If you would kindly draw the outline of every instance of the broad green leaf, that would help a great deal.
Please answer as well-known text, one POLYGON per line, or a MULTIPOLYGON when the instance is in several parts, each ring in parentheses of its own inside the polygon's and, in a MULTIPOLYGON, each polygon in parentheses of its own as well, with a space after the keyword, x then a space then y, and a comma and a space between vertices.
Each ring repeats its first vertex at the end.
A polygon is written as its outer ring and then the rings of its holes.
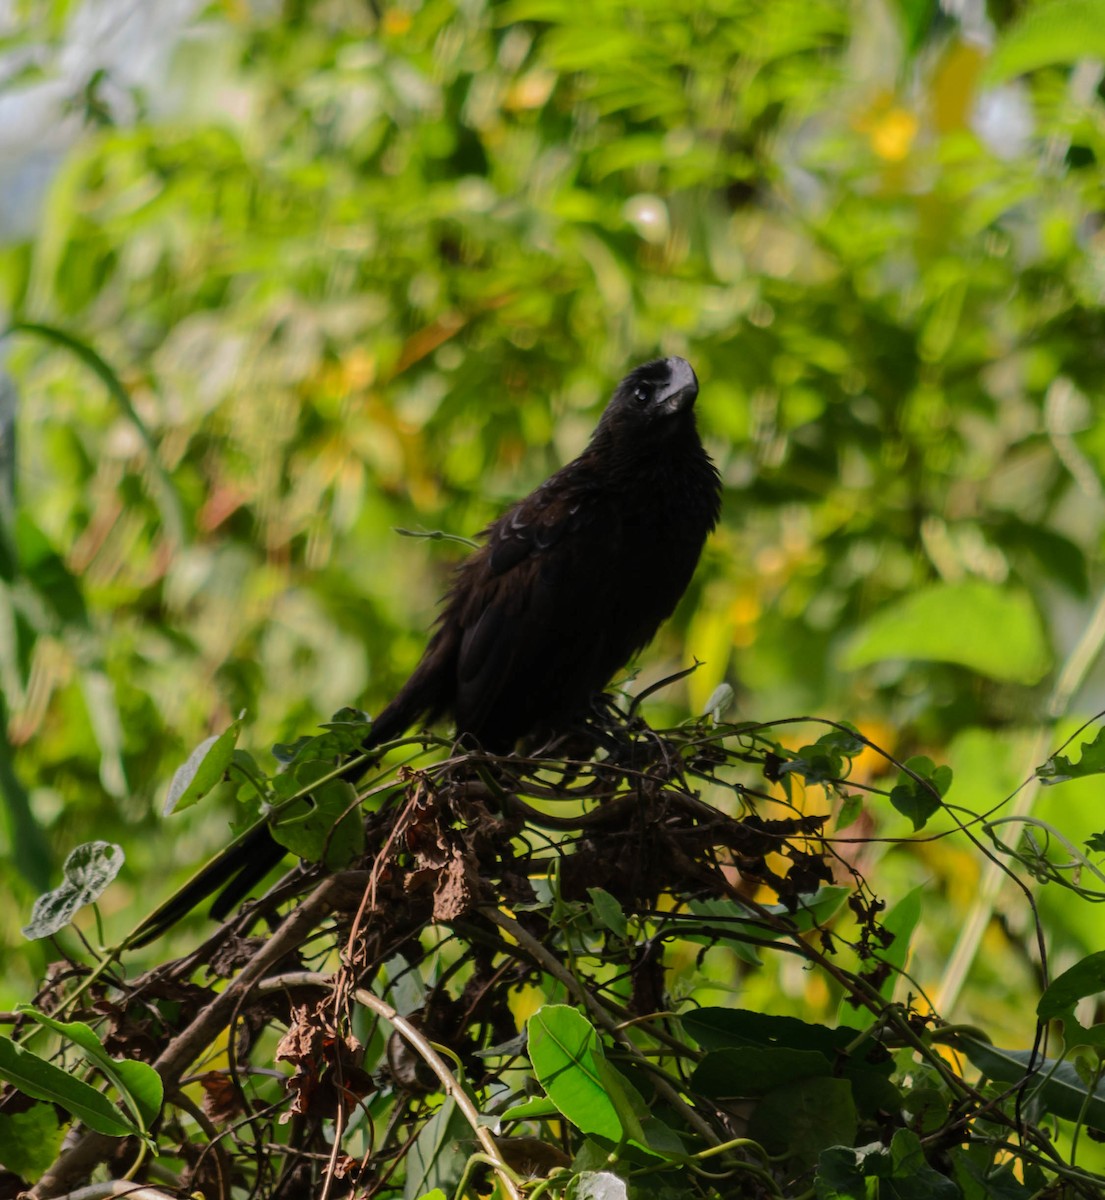
MULTIPOLYGON (((9 869, 17 871, 37 894, 48 889, 52 868, 52 860, 47 839, 27 791, 14 768, 14 749, 7 735, 8 716, 2 686, 0 686, 0 803, 6 812, 7 834, 10 840, 8 859, 9 869)), ((0 618, 0 679, 3 675, 3 624, 0 618)), ((4 597, 0 594, 0 608, 4 597)))
POLYGON ((755 1106, 749 1124, 749 1134, 773 1154, 785 1154, 797 1164, 812 1167, 821 1151, 838 1144, 850 1145, 855 1137, 858 1120, 848 1080, 823 1077, 792 1080, 766 1093, 755 1106))
POLYGON ((19 509, 14 524, 14 541, 20 570, 42 600, 62 623, 86 627, 88 623, 88 614, 79 583, 66 566, 64 561, 28 512, 19 509))
POLYGON ((163 810, 163 815, 167 816, 174 811, 181 811, 195 804, 206 795, 221 781, 227 768, 232 760, 237 740, 242 726, 242 719, 238 718, 222 734, 209 737, 199 744, 186 761, 173 775, 163 810))
POLYGON ((33 940, 50 936, 67 926, 80 908, 95 902, 115 878, 126 859, 120 846, 105 842, 91 842, 77 847, 69 854, 63 867, 63 882, 56 888, 38 897, 33 906, 30 921, 22 930, 24 937, 33 940))
POLYGON ((999 82, 1047 66, 1072 64, 1087 58, 1105 58, 1105 0, 1046 0, 1026 7, 999 39, 985 73, 986 81, 999 82))
POLYGON ((861 628, 844 653, 843 662, 849 670, 890 659, 911 659, 952 663, 999 681, 1031 685, 1042 680, 1053 660, 1036 607, 1027 593, 1014 587, 975 581, 953 584, 937 584, 909 594, 880 610, 861 628))
POLYGON ((960 1034, 955 1041, 973 1064, 989 1078, 999 1083, 1017 1084, 1024 1080, 1030 1065, 1035 1069, 1027 1093, 1037 1097, 1047 1111, 1072 1121, 1081 1120, 1094 1129, 1105 1131, 1105 1080, 1099 1081, 1092 1094, 1072 1063, 1034 1055, 1030 1050, 1016 1051, 999 1048, 970 1035, 960 1034))
POLYGON ((334 765, 318 762, 307 762, 293 772, 297 789, 311 785, 310 795, 302 798, 283 811, 271 830, 275 840, 306 860, 315 862, 323 860, 330 869, 337 870, 347 865, 364 851, 364 828, 356 789, 347 781, 335 778, 313 787, 311 781, 333 773, 334 765))
POLYGON ((452 1196, 464 1172, 464 1167, 475 1142, 475 1134, 453 1099, 447 1096, 438 1111, 423 1125, 405 1158, 406 1176, 403 1192, 404 1200, 415 1200, 429 1192, 442 1191, 452 1196))
POLYGON ((581 1171, 577 1179, 574 1194, 577 1200, 628 1200, 629 1194, 627 1184, 620 1177, 609 1171, 581 1171))
POLYGON ((360 753, 362 744, 371 730, 372 720, 368 715, 357 709, 346 707, 333 714, 329 721, 320 726, 327 732, 312 736, 303 735, 290 743, 278 743, 272 747, 273 756, 284 766, 312 761, 326 761, 333 770, 333 761, 341 756, 351 756, 360 753))
POLYGON ((141 1136, 142 1130, 129 1120, 100 1092, 61 1068, 16 1044, 6 1037, 0 1037, 0 1076, 31 1097, 55 1103, 96 1131, 111 1136, 141 1136))
POLYGON ((0 1163, 15 1174, 29 1180, 37 1180, 51 1164, 60 1148, 63 1131, 52 1103, 39 1102, 22 1112, 0 1113, 0 1163))
POLYGON ((1045 1194, 1047 1189, 1047 1178, 1037 1165, 1020 1161, 1008 1162, 996 1167, 993 1154, 971 1147, 966 1149, 956 1148, 949 1153, 949 1160, 965 1200, 1032 1200, 1045 1194))
POLYGON ((529 1056, 539 1082, 563 1116, 583 1132, 597 1135, 616 1142, 629 1138, 644 1143, 644 1135, 633 1113, 628 1097, 615 1074, 609 1071, 597 1033, 587 1020, 572 1007, 564 1005, 545 1005, 531 1016, 527 1024, 529 1056))
POLYGON ((694 1070, 691 1083, 694 1090, 712 1098, 727 1098, 761 1096, 781 1086, 800 1080, 819 1077, 832 1078, 833 1064, 824 1054, 813 1050, 802 1050, 785 1047, 761 1047, 746 1045, 739 1048, 722 1049, 708 1053, 694 1070))
POLYGON ((961 1194, 955 1182, 929 1165, 917 1135, 908 1130, 897 1130, 889 1147, 880 1142, 856 1148, 840 1145, 825 1150, 818 1156, 815 1189, 818 1200, 865 1200, 876 1196, 881 1200, 961 1200, 961 1194))
POLYGON ((862 795, 856 793, 845 796, 842 800, 836 822, 836 830, 838 834, 854 823, 862 813, 864 806, 864 800, 862 795))
POLYGON ((921 45, 932 24, 934 18, 939 12, 938 0, 896 0, 896 5, 905 34, 907 47, 910 53, 915 52, 921 45))
POLYGON ((140 1125, 147 1130, 159 1114, 164 1096, 164 1085, 158 1072, 147 1063, 130 1059, 114 1059, 107 1052, 94 1030, 84 1022, 61 1022, 28 1006, 20 1006, 19 1011, 52 1030, 79 1047, 87 1061, 101 1071, 117 1090, 140 1125))
MULTIPOLYGON (((688 1012, 681 1018, 684 1030, 712 1055, 728 1049, 734 1051, 733 1064, 737 1063, 742 1052, 754 1048, 816 1053, 823 1059, 833 1076, 843 1075, 850 1082, 856 1107, 867 1117, 881 1109, 891 1109, 900 1105, 902 1099, 889 1079, 894 1065, 889 1055, 870 1039, 863 1039, 857 1029, 842 1025, 835 1028, 810 1023, 791 1017, 770 1015, 749 1010, 711 1007, 688 1012)), ((799 1060, 789 1059, 786 1069, 797 1071, 799 1060)), ((815 1072, 805 1071, 807 1077, 815 1072)))
POLYGON ((1105 990, 1105 951, 1090 954, 1055 978, 1045 990, 1037 1006, 1037 1014, 1042 1021, 1059 1017, 1070 1011, 1082 998, 1105 990))

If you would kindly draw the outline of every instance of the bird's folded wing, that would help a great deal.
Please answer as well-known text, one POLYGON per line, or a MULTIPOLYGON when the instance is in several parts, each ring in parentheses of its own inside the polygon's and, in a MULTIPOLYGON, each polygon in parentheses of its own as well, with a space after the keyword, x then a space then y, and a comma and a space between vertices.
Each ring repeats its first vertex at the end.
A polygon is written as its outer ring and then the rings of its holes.
POLYGON ((534 688, 545 686, 541 676, 577 653, 572 644, 583 615, 578 606, 595 600, 594 592, 609 575, 605 558, 618 537, 608 505, 603 503, 603 488, 591 477, 560 472, 498 520, 487 532, 487 545, 480 561, 470 560, 472 568, 485 576, 468 593, 479 597, 479 605, 461 614, 462 635, 458 663, 458 716, 468 725, 477 729, 503 701, 501 686, 523 671, 534 688))
POLYGON ((588 524, 593 524, 604 507, 601 503, 603 489, 591 472, 573 470, 569 467, 558 472, 532 493, 509 510, 487 530, 490 573, 495 576, 510 571, 531 556, 548 550, 567 537, 577 534, 588 524))

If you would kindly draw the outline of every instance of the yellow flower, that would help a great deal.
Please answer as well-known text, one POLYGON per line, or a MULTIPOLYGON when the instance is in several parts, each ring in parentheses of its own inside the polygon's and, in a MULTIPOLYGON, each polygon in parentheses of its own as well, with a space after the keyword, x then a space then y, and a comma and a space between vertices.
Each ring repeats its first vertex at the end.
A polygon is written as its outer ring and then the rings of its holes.
POLYGON ((868 123, 865 130, 875 153, 881 158, 890 162, 901 162, 908 156, 918 130, 918 120, 914 114, 900 107, 892 107, 868 123))

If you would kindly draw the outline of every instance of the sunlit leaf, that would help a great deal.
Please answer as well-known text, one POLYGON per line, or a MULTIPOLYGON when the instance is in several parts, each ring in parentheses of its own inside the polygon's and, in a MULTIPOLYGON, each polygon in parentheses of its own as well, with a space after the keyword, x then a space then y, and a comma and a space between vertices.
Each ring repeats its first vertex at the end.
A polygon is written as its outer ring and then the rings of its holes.
POLYGON ((914 831, 920 830, 941 807, 941 802, 951 785, 953 771, 946 765, 937 766, 926 756, 913 756, 904 765, 906 770, 899 772, 898 781, 891 790, 890 799, 893 806, 912 821, 914 831))
POLYGON ((175 773, 171 781, 163 810, 165 816, 192 806, 205 796, 222 778, 233 757, 236 744, 241 728, 241 718, 231 724, 222 734, 211 736, 199 744, 186 761, 175 773))
POLYGON ((97 841, 79 846, 70 852, 63 867, 63 882, 54 889, 38 897, 34 904, 29 922, 22 930, 24 936, 32 940, 50 936, 68 925, 77 911, 84 906, 94 903, 116 877, 125 860, 122 848, 115 844, 97 841))
POLYGON ((528 1020, 528 1051, 536 1075, 546 1093, 564 1116, 583 1132, 597 1134, 617 1142, 627 1137, 644 1144, 645 1135, 633 1113, 631 1104, 615 1073, 610 1070, 595 1030, 575 1009, 564 1005, 545 1005, 528 1020))
POLYGON ((21 1006, 20 1012, 59 1034, 67 1041, 79 1047, 84 1057, 104 1075, 120 1094, 142 1129, 147 1130, 159 1114, 164 1095, 164 1088, 161 1077, 155 1069, 147 1063, 128 1059, 116 1059, 109 1055, 100 1039, 91 1027, 80 1021, 65 1022, 59 1021, 29 1006, 21 1006))
POLYGON ((1037 768, 1036 774, 1041 783, 1048 786, 1105 772, 1105 728, 1099 729, 1091 742, 1082 743, 1078 760, 1074 761, 1073 756, 1055 754, 1045 763, 1037 768))
POLYGON ((1028 595, 1020 590, 976 581, 962 584, 937 584, 908 595, 882 609, 867 621, 844 652, 844 665, 852 669, 889 659, 914 659, 954 663, 997 680, 1030 685, 1038 682, 1050 667, 1051 655, 1036 607, 1028 595))
POLYGON ((1053 1019, 1071 1010, 1082 998, 1105 990, 1105 952, 1098 952, 1087 956, 1052 980, 1041 996, 1036 1011, 1041 1020, 1053 1019))
POLYGON ((1047 66, 1072 64, 1083 59, 1105 57, 1105 2, 1101 0, 1046 0, 1026 8, 999 39, 986 70, 986 79, 997 82, 1047 66))
POLYGON ((74 1117, 98 1132, 117 1137, 140 1134, 140 1129, 123 1115, 105 1096, 83 1081, 4 1037, 0 1037, 0 1076, 29 1096, 57 1104, 74 1117))

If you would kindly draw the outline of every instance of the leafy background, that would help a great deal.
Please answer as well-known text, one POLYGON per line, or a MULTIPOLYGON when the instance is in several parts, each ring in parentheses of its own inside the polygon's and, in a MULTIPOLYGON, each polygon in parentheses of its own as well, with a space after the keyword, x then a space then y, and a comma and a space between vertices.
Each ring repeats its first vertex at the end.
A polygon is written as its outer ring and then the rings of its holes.
MULTIPOLYGON (((2 1004, 26 997, 52 953, 18 931, 70 846, 95 838, 122 843, 128 864, 101 907, 116 940, 228 837, 229 800, 163 821, 158 812, 173 770, 200 740, 245 712, 254 750, 300 735, 348 702, 376 711, 416 662, 456 545, 399 538, 396 527, 470 534, 582 447, 607 394, 626 368, 658 353, 686 354, 701 379, 700 425, 726 482, 724 521, 680 610, 642 660, 645 682, 701 659, 699 671, 649 704, 657 721, 699 712, 720 681, 737 689, 731 717, 774 719, 809 713, 852 721, 900 758, 921 752, 955 771, 949 801, 979 814, 1006 799, 1066 735, 1105 704, 1100 654, 1104 448, 1102 405, 1105 153, 1103 6, 1084 1, 939 5, 922 0, 561 2, 172 4, 154 26, 133 5, 9 4, 0 102, 9 114, 47 113, 49 134, 9 147, 2 177, 12 198, 0 251, 0 302, 11 325, 0 347, 0 715, 2 1004)), ((954 1001, 948 958, 981 890, 981 858, 961 837, 886 844, 912 828, 900 814, 872 804, 857 829, 856 860, 892 902, 922 884, 924 913, 911 970, 921 984, 954 1001)), ((957 1014, 1027 1042, 1039 974, 1025 900, 1011 895, 965 962, 970 974, 957 1014)), ((836 1009, 824 983, 782 962, 748 975, 711 959, 715 982, 749 1006, 823 1017, 836 1009)), ((1059 966, 1098 946, 1096 910, 1054 887, 1040 895, 1048 946, 1059 966)), ((1093 778, 1020 798, 1077 844, 1105 824, 1093 778)))

